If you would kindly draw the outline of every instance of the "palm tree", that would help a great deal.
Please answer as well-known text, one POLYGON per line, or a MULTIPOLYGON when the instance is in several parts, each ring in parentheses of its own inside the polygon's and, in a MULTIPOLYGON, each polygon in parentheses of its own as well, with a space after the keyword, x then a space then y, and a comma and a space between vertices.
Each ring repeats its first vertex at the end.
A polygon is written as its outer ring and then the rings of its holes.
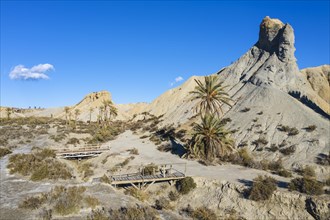
POLYGON ((66 124, 68 124, 68 117, 70 110, 70 108, 66 106, 64 109, 65 113, 66 120, 66 124))
POLYGON ((90 107, 89 110, 89 117, 90 121, 89 119, 89 124, 91 124, 92 113, 94 109, 92 108, 94 107, 90 107))
POLYGON ((75 109, 75 125, 78 119, 79 113, 80 115, 80 110, 79 109, 75 109))
POLYGON ((205 158, 210 161, 216 156, 222 156, 228 153, 233 150, 233 142, 228 136, 229 132, 225 130, 223 123, 215 115, 207 114, 201 117, 201 124, 195 124, 193 128, 193 136, 192 140, 191 145, 193 151, 199 153, 203 153, 205 158))
POLYGON ((206 113, 212 114, 216 113, 219 117, 221 112, 223 115, 222 104, 225 104, 231 107, 230 103, 228 103, 232 100, 230 99, 228 94, 224 91, 227 86, 223 86, 222 84, 223 83, 218 81, 218 77, 214 75, 210 75, 212 76, 205 76, 204 79, 204 83, 203 83, 199 80, 194 79, 197 84, 197 85, 194 90, 190 92, 192 96, 191 100, 198 100, 198 103, 196 105, 196 111, 200 114, 208 114, 206 113))
POLYGON ((7 108, 6 109, 7 119, 10 119, 10 115, 11 115, 13 110, 11 110, 13 109, 9 107, 7 108))
POLYGON ((118 114, 118 109, 113 105, 110 106, 109 116, 109 120, 111 116, 115 116, 112 118, 115 118, 118 114))

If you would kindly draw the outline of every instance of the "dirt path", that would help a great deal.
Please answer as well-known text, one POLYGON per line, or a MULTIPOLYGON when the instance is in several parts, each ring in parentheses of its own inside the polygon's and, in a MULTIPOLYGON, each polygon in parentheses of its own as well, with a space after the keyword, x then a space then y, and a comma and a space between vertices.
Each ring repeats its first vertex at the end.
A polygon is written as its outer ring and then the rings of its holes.
POLYGON ((157 146, 153 143, 147 139, 140 139, 138 135, 134 135, 131 131, 126 131, 120 135, 114 140, 110 142, 111 150, 112 153, 118 153, 123 152, 129 149, 136 148, 138 149, 139 155, 136 156, 134 160, 131 161, 129 165, 138 165, 152 163, 158 164, 171 163, 187 163, 187 175, 191 176, 202 177, 227 181, 241 184, 245 181, 249 181, 253 180, 256 176, 265 174, 270 175, 277 179, 277 180, 287 182, 285 178, 280 177, 261 170, 258 170, 235 165, 227 165, 205 166, 201 164, 196 161, 192 161, 180 158, 180 157, 169 152, 161 152, 157 150, 157 146))

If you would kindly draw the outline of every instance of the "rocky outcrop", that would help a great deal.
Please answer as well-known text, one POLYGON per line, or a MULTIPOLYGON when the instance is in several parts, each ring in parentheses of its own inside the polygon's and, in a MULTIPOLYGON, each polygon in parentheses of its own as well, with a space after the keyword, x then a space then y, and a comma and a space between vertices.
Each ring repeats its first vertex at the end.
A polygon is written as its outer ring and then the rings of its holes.
POLYGON ((308 81, 315 92, 325 101, 329 104, 330 104, 330 65, 323 65, 323 66, 308 68, 301 70, 301 71, 304 75, 308 81))

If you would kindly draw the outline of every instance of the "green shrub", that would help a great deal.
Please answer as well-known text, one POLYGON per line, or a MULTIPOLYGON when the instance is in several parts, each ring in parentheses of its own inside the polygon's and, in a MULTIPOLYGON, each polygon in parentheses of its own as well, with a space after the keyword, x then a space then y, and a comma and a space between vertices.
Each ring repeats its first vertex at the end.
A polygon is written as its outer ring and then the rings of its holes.
POLYGON ((174 201, 178 200, 180 196, 178 192, 176 191, 170 191, 168 196, 171 201, 174 201))
POLYGON ((1 147, 0 148, 0 158, 1 158, 8 154, 11 154, 12 152, 9 148, 3 147, 5 148, 1 147))
POLYGON ((271 177, 266 176, 262 177, 263 176, 259 176, 253 180, 253 184, 251 190, 250 189, 249 199, 256 201, 264 200, 268 200, 272 195, 274 191, 275 191, 277 187, 277 183, 275 179, 271 177))
POLYGON ((289 184, 289 190, 294 190, 311 195, 321 195, 323 192, 323 184, 317 181, 316 179, 307 177, 302 177, 304 178, 296 178, 292 180, 291 181, 289 184))
POLYGON ((187 194, 192 190, 195 188, 196 188, 196 183, 195 183, 193 178, 191 177, 186 177, 183 179, 181 179, 176 182, 176 187, 179 193, 183 194, 187 194))

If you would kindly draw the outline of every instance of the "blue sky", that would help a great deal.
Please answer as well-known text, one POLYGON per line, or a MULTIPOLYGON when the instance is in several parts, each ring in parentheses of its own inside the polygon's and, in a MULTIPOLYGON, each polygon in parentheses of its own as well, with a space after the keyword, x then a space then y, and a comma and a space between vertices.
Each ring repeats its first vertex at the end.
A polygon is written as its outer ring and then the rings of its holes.
POLYGON ((72 105, 78 102, 87 94, 94 91, 107 90, 111 92, 115 103, 149 102, 167 90, 178 85, 193 75, 207 75, 215 72, 239 58, 257 41, 260 21, 266 16, 274 17, 292 25, 295 31, 298 64, 300 68, 329 64, 329 1, 173 1, 167 2, 157 1, 130 1, 124 2, 92 1, 1 1, 1 105, 21 107, 35 106, 50 107, 72 105), (48 79, 33 80, 11 79, 9 73, 19 65, 26 71, 39 70, 47 70, 48 79), (183 77, 183 81, 175 82, 177 77, 183 77), (48 64, 52 66, 36 66, 40 64, 48 64))

